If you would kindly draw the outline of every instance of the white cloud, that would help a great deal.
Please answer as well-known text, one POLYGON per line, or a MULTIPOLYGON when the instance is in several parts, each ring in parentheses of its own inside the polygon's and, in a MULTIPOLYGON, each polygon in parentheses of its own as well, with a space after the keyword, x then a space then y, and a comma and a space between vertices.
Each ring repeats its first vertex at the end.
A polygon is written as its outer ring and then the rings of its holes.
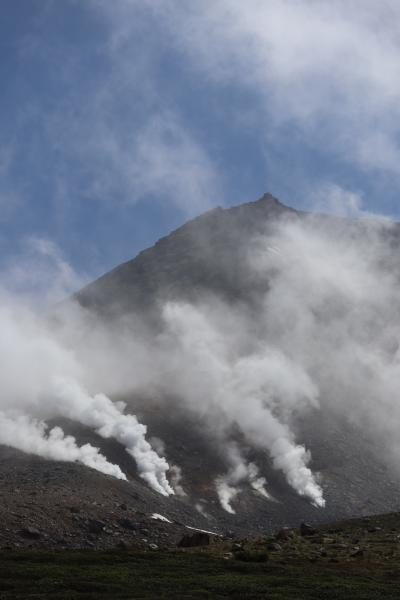
MULTIPOLYGON (((31 118, 42 123, 45 141, 57 158, 57 171, 51 176, 62 192, 61 202, 67 197, 83 197, 121 204, 134 204, 151 196, 174 206, 189 216, 209 208, 211 199, 221 196, 220 177, 217 166, 208 154, 204 137, 194 128, 181 109, 180 100, 173 94, 167 95, 162 84, 159 65, 162 55, 163 39, 151 35, 150 10, 144 5, 121 2, 111 5, 100 1, 91 3, 94 17, 103 17, 103 24, 92 42, 96 50, 92 60, 99 63, 91 71, 81 64, 82 47, 57 49, 66 58, 66 66, 58 81, 67 92, 44 114, 41 106, 31 106, 31 118)), ((41 62, 51 61, 51 48, 46 48, 46 40, 36 41, 32 48, 41 62)))
MULTIPOLYGON (((256 143, 263 141, 267 152, 288 143, 288 131, 293 131, 303 144, 335 156, 353 166, 399 174, 400 83, 397 75, 400 69, 400 6, 393 0, 318 0, 250 0, 245 3, 235 0, 195 0, 185 3, 174 0, 121 0, 111 3, 104 0, 91 0, 87 4, 98 26, 93 41, 93 71, 81 59, 81 48, 58 48, 58 54, 65 57, 64 74, 57 76, 66 94, 45 113, 31 105, 31 119, 42 120, 46 143, 55 150, 59 167, 52 177, 58 179, 66 197, 89 197, 111 202, 136 203, 153 195, 191 215, 224 200, 226 182, 212 141, 215 132, 200 133, 194 112, 197 106, 184 107, 180 93, 182 84, 197 79, 210 94, 216 90, 232 89, 249 92, 247 100, 239 105, 233 100, 218 108, 226 113, 225 126, 232 126, 252 134, 256 143)), ((45 40, 30 40, 29 46, 42 64, 48 61, 54 71, 52 51, 45 40)), ((272 176, 280 170, 275 163, 272 176)), ((225 139, 219 133, 217 141, 225 139)))
POLYGON ((88 280, 85 276, 76 272, 66 259, 56 243, 46 238, 31 236, 21 240, 19 253, 10 256, 2 266, 0 292, 23 297, 31 302, 40 304, 41 306, 62 300, 75 291, 81 288, 88 280))
MULTIPOLYGON (((350 0, 309 1, 303 0, 250 0, 245 3, 235 0, 208 0, 184 4, 172 0, 150 3, 151 9, 169 29, 173 43, 181 52, 182 58, 200 71, 205 80, 248 88, 258 96, 268 120, 263 134, 273 141, 281 124, 288 124, 301 128, 304 138, 366 168, 377 167, 399 173, 399 149, 397 141, 400 119, 400 82, 398 76, 400 68, 400 5, 392 0, 350 0)), ((135 11, 138 3, 126 1, 122 5, 135 11)), ((258 127, 263 126, 262 112, 258 120, 258 127)))
POLYGON ((205 152, 198 144, 194 143, 188 132, 172 113, 155 117, 148 125, 136 138, 135 153, 132 162, 132 174, 138 193, 149 193, 168 197, 187 214, 195 213, 209 208, 214 199, 210 194, 218 189, 218 179, 205 152))
POLYGON ((384 217, 375 213, 369 212, 363 208, 364 202, 363 194, 354 191, 348 190, 334 183, 324 183, 324 184, 313 186, 308 195, 308 199, 307 206, 308 210, 332 214, 342 217, 351 218, 365 218, 384 219, 384 217))
MULTIPOLYGON (((208 209, 212 199, 220 195, 220 179, 210 159, 201 144, 196 141, 186 126, 174 111, 162 111, 144 116, 143 123, 126 124, 122 133, 120 125, 107 125, 103 112, 107 109, 101 106, 97 113, 73 124, 71 129, 60 114, 50 128, 48 135, 62 138, 62 151, 69 157, 79 157, 80 178, 76 181, 80 186, 83 182, 83 192, 93 198, 108 201, 134 204, 151 195, 182 210, 184 214, 189 216, 208 209), (60 136, 59 121, 61 119, 64 132, 60 136), (76 134, 70 135, 75 124, 76 134)), ((71 184, 72 177, 67 186, 71 184)))

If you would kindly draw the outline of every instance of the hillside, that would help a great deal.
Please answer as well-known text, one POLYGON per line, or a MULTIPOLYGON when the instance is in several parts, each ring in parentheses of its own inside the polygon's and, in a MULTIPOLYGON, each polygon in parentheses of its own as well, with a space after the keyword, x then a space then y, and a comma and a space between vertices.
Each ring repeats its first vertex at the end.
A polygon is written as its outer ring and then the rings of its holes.
POLYGON ((53 598, 61 599, 168 598, 259 599, 267 597, 276 600, 320 600, 357 598, 367 600, 379 598, 397 599, 400 593, 399 572, 399 514, 326 525, 314 530, 306 529, 307 536, 299 528, 277 532, 275 536, 253 540, 218 540, 206 548, 140 551, 136 550, 53 552, 30 550, 19 552, 4 551, 0 553, 0 592, 4 599, 53 598))
MULTIPOLYGON (((228 209, 217 208, 189 222, 79 292, 74 299, 93 319, 89 325, 95 331, 104 326, 114 331, 104 357, 124 336, 129 337, 131 320, 146 329, 146 338, 137 339, 155 369, 148 376, 149 386, 128 386, 116 393, 105 390, 115 400, 122 400, 147 428, 147 439, 159 446, 170 466, 178 465, 181 478, 176 495, 164 497, 150 488, 119 441, 104 438, 83 424, 60 418, 53 419, 82 443, 90 442, 127 475, 126 483, 79 465, 50 461, 2 447, 0 455, 2 494, 0 543, 4 546, 40 546, 113 548, 120 542, 142 548, 150 544, 174 546, 190 526, 222 535, 249 536, 265 535, 281 526, 294 526, 303 520, 316 523, 399 510, 400 476, 393 463, 395 419, 378 418, 366 402, 368 390, 352 373, 319 373, 349 349, 335 351, 345 322, 346 338, 370 348, 374 339, 380 355, 397 353, 396 332, 390 322, 371 325, 371 319, 356 321, 365 301, 363 296, 353 305, 342 294, 339 268, 336 273, 318 252, 323 246, 311 247, 310 257, 321 261, 323 270, 310 278, 305 260, 297 267, 295 254, 288 254, 276 240, 278 228, 305 226, 307 235, 295 249, 297 253, 317 231, 337 245, 345 258, 354 240, 362 239, 362 249, 376 245, 377 227, 365 222, 294 211, 267 193, 260 200, 228 209), (286 371, 282 371, 272 395, 263 397, 260 406, 285 434, 293 452, 304 451, 304 460, 299 469, 323 496, 323 503, 314 502, 308 484, 297 484, 293 466, 283 468, 274 454, 274 442, 263 443, 263 428, 256 415, 250 423, 247 416, 246 389, 260 373, 239 378, 238 404, 227 415, 223 402, 231 402, 231 381, 240 376, 244 350, 251 357, 272 340, 281 353, 308 359, 307 369, 319 386, 319 397, 314 399, 316 385, 289 362, 288 378, 294 377, 305 392, 285 383, 286 371), (182 354, 173 355, 181 342, 167 330, 163 309, 171 300, 201 310, 197 337, 209 326, 208 311, 228 337, 218 362, 238 348, 241 354, 231 373, 223 366, 227 395, 218 400, 218 388, 209 387, 210 374, 201 362, 202 355, 191 353, 197 342, 191 339, 182 354), (276 299, 270 320, 269 301, 279 290, 281 272, 289 274, 298 287, 276 299), (291 311, 309 312, 314 320, 309 333, 296 333, 298 317, 291 319, 291 311), (217 486, 222 480, 232 493, 225 510, 217 486), (260 249, 268 256, 262 270, 252 268, 260 249), (332 331, 324 332, 333 320, 338 341, 331 347, 332 331), (293 405, 279 407, 281 389, 293 405), (174 525, 150 518, 155 513, 163 515, 174 525), (20 532, 31 526, 39 532, 35 537, 20 532), (239 464, 232 463, 232 450, 240 452, 239 464), (320 331, 324 346, 313 348, 320 331), (167 339, 167 351, 157 354, 167 339), (257 478, 250 474, 256 464, 257 478), (309 309, 308 302, 319 300, 309 309), (312 396, 305 403, 304 394, 312 396)), ((385 251, 377 258, 380 269, 398 281, 398 224, 394 224, 377 239, 385 251)), ((129 373, 129 355, 118 354, 113 366, 126 359, 129 373)), ((254 392, 263 395, 271 373, 254 392)), ((269 354, 260 371, 264 377, 265 366, 274 354, 269 354)), ((382 310, 373 306, 373 318, 382 310)), ((102 377, 107 384, 108 371, 102 377)))
POLYGON ((243 297, 248 300, 244 292, 253 282, 246 263, 246 243, 256 235, 266 233, 278 217, 299 219, 300 214, 282 204, 270 194, 265 194, 260 200, 228 209, 215 208, 189 222, 158 241, 154 246, 139 253, 137 257, 117 267, 80 291, 76 297, 83 306, 98 310, 107 315, 119 315, 123 312, 147 311, 157 303, 170 299, 182 299, 198 301, 201 296, 211 291, 230 301, 238 301, 243 297))

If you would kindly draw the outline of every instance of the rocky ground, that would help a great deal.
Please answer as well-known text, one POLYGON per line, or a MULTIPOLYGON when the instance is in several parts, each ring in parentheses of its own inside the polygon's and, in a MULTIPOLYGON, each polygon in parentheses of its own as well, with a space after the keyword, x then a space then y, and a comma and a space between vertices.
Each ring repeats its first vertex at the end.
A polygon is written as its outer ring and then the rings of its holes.
POLYGON ((243 538, 231 539, 188 532, 190 543, 176 548, 158 548, 148 545, 144 548, 119 548, 112 550, 70 550, 46 551, 36 547, 0 551, 0 596, 1 600, 34 598, 39 599, 97 600, 148 599, 160 598, 199 599, 210 598, 214 600, 230 598, 253 600, 261 599, 278 600, 340 600, 357 599, 361 600, 396 599, 400 597, 400 515, 396 514, 341 522, 314 527, 304 523, 295 528, 282 528, 269 535, 255 539, 243 538))
POLYGON ((316 526, 305 523, 300 524, 299 528, 282 528, 273 535, 265 539, 236 541, 232 546, 230 555, 246 560, 246 551, 250 561, 252 553, 261 548, 265 549, 269 559, 278 561, 283 564, 298 560, 307 560, 311 563, 351 563, 355 561, 362 562, 371 566, 375 563, 391 565, 398 568, 400 557, 400 517, 398 513, 337 522, 316 526))
POLYGON ((88 548, 103 549, 119 547, 151 548, 175 545, 190 530, 185 526, 201 525, 201 516, 189 506, 172 499, 165 499, 134 479, 126 483, 76 464, 58 463, 23 454, 3 447, 0 454, 0 546, 8 548, 88 548), (168 522, 161 519, 160 511, 169 515, 168 522))

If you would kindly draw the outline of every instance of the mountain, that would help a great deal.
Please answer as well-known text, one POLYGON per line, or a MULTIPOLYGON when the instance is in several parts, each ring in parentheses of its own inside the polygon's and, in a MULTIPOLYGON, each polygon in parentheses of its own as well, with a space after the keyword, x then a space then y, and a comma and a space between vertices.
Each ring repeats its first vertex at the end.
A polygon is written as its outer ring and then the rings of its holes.
POLYGON ((117 267, 80 291, 76 296, 80 304, 108 315, 118 314, 122 312, 149 311, 161 302, 173 299, 198 301, 201 296, 210 292, 219 294, 228 301, 239 300, 244 294, 246 284, 251 284, 246 263, 246 249, 243 242, 257 234, 264 234, 279 216, 299 218, 300 214, 282 204, 270 194, 265 194, 260 200, 228 209, 216 208, 190 221, 167 236, 160 239, 154 246, 139 253, 137 257, 117 267))
MULTIPOLYGON (((305 409, 303 395, 286 386, 291 404, 281 412, 277 390, 268 396, 268 412, 288 433, 288 443, 304 445, 313 457, 307 467, 315 474, 315 486, 321 486, 326 506, 316 506, 296 478, 304 476, 279 466, 279 461, 253 433, 254 423, 247 425, 246 405, 216 431, 209 425, 220 417, 214 402, 200 409, 197 396, 187 405, 184 390, 210 375, 205 371, 199 380, 189 379, 186 388, 169 382, 197 368, 191 355, 192 339, 186 349, 190 363, 163 375, 153 389, 125 389, 112 398, 126 401, 128 409, 147 425, 149 440, 161 440, 169 464, 180 467, 184 494, 164 497, 150 489, 137 472, 135 464, 118 442, 103 439, 89 429, 67 420, 62 423, 65 431, 100 448, 109 460, 120 465, 129 478, 125 483, 78 465, 50 462, 3 448, 0 458, 0 476, 4 484, 2 518, 9 531, 2 539, 14 544, 17 524, 24 520, 49 536, 36 539, 38 545, 61 538, 60 545, 108 547, 122 540, 127 543, 176 542, 188 525, 222 534, 258 535, 284 525, 296 525, 301 521, 322 522, 399 510, 400 478, 389 457, 388 438, 382 432, 391 430, 388 422, 365 408, 359 413, 354 398, 362 388, 346 373, 344 388, 333 370, 334 354, 326 354, 327 374, 319 375, 325 359, 312 340, 320 330, 323 341, 327 327, 334 319, 336 332, 342 336, 341 322, 351 329, 353 316, 363 308, 363 295, 354 307, 342 293, 346 285, 357 295, 347 277, 348 271, 355 278, 362 269, 363 277, 359 287, 365 286, 372 267, 364 261, 367 248, 380 248, 383 234, 385 251, 376 257, 380 269, 398 277, 399 225, 373 225, 368 221, 348 220, 327 215, 303 213, 287 207, 268 193, 257 201, 227 209, 216 208, 188 222, 134 258, 96 280, 75 295, 74 300, 96 321, 129 333, 130 318, 141 323, 155 351, 165 340, 165 306, 172 302, 201 308, 202 319, 210 311, 215 321, 229 319, 228 342, 221 355, 228 355, 237 346, 242 354, 253 341, 259 354, 263 343, 290 350, 289 334, 293 331, 293 348, 304 336, 290 317, 293 306, 314 317, 309 339, 302 340, 301 357, 314 353, 305 365, 320 387, 321 400, 311 400, 305 409), (236 476, 227 449, 239 447, 247 464, 258 465, 257 479, 236 476), (235 513, 223 509, 215 487, 225 473, 231 473, 225 484, 237 488, 230 500, 235 513), (351 257, 356 243, 358 268, 341 273, 337 256, 351 257), (315 241, 312 233, 322 234, 339 248, 338 256, 315 241), (349 411, 337 407, 337 394, 348 395, 349 411), (174 523, 151 520, 152 513, 159 513, 174 523), (307 244, 313 244, 304 258, 298 258, 307 244), (336 390, 325 404, 324 396, 330 395, 329 385, 336 390), (290 287, 281 287, 290 273, 290 287), (310 308, 310 297, 319 299, 310 308), (101 521, 96 533, 93 521, 101 521), (285 325, 277 329, 281 316, 285 325), (372 423, 378 422, 376 435, 372 423), (274 310, 272 322, 268 310, 274 310)), ((365 348, 371 344, 364 319, 357 330, 348 335, 360 347, 360 339, 366 339, 365 348)), ((394 341, 386 336, 381 345, 393 354, 398 351, 394 341)), ((314 383, 299 374, 297 378, 315 396, 314 383)), ((290 362, 290 374, 299 372, 290 362)), ((251 384, 259 374, 249 375, 251 384)), ((279 380, 275 391, 285 383, 279 380)), ((285 370, 278 376, 285 380, 285 370)))

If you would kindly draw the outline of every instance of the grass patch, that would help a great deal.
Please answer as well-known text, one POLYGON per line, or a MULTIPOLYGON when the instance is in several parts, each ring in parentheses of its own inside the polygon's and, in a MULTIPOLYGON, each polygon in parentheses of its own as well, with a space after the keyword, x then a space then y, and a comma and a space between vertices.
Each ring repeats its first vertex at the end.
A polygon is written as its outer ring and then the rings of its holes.
POLYGON ((268 554, 266 551, 258 550, 241 550, 234 553, 235 559, 244 562, 259 563, 263 563, 267 562, 268 558, 268 554))
POLYGON ((42 552, 29 550, 21 552, 0 552, 0 600, 17 599, 113 600, 134 599, 202 599, 279 600, 283 599, 310 600, 336 600, 354 598, 368 600, 400 597, 400 579, 389 575, 381 565, 331 564, 316 565, 307 563, 281 564, 272 560, 265 562, 266 553, 261 551, 241 551, 240 556, 227 560, 216 552, 202 551, 112 552, 74 551, 42 552))

